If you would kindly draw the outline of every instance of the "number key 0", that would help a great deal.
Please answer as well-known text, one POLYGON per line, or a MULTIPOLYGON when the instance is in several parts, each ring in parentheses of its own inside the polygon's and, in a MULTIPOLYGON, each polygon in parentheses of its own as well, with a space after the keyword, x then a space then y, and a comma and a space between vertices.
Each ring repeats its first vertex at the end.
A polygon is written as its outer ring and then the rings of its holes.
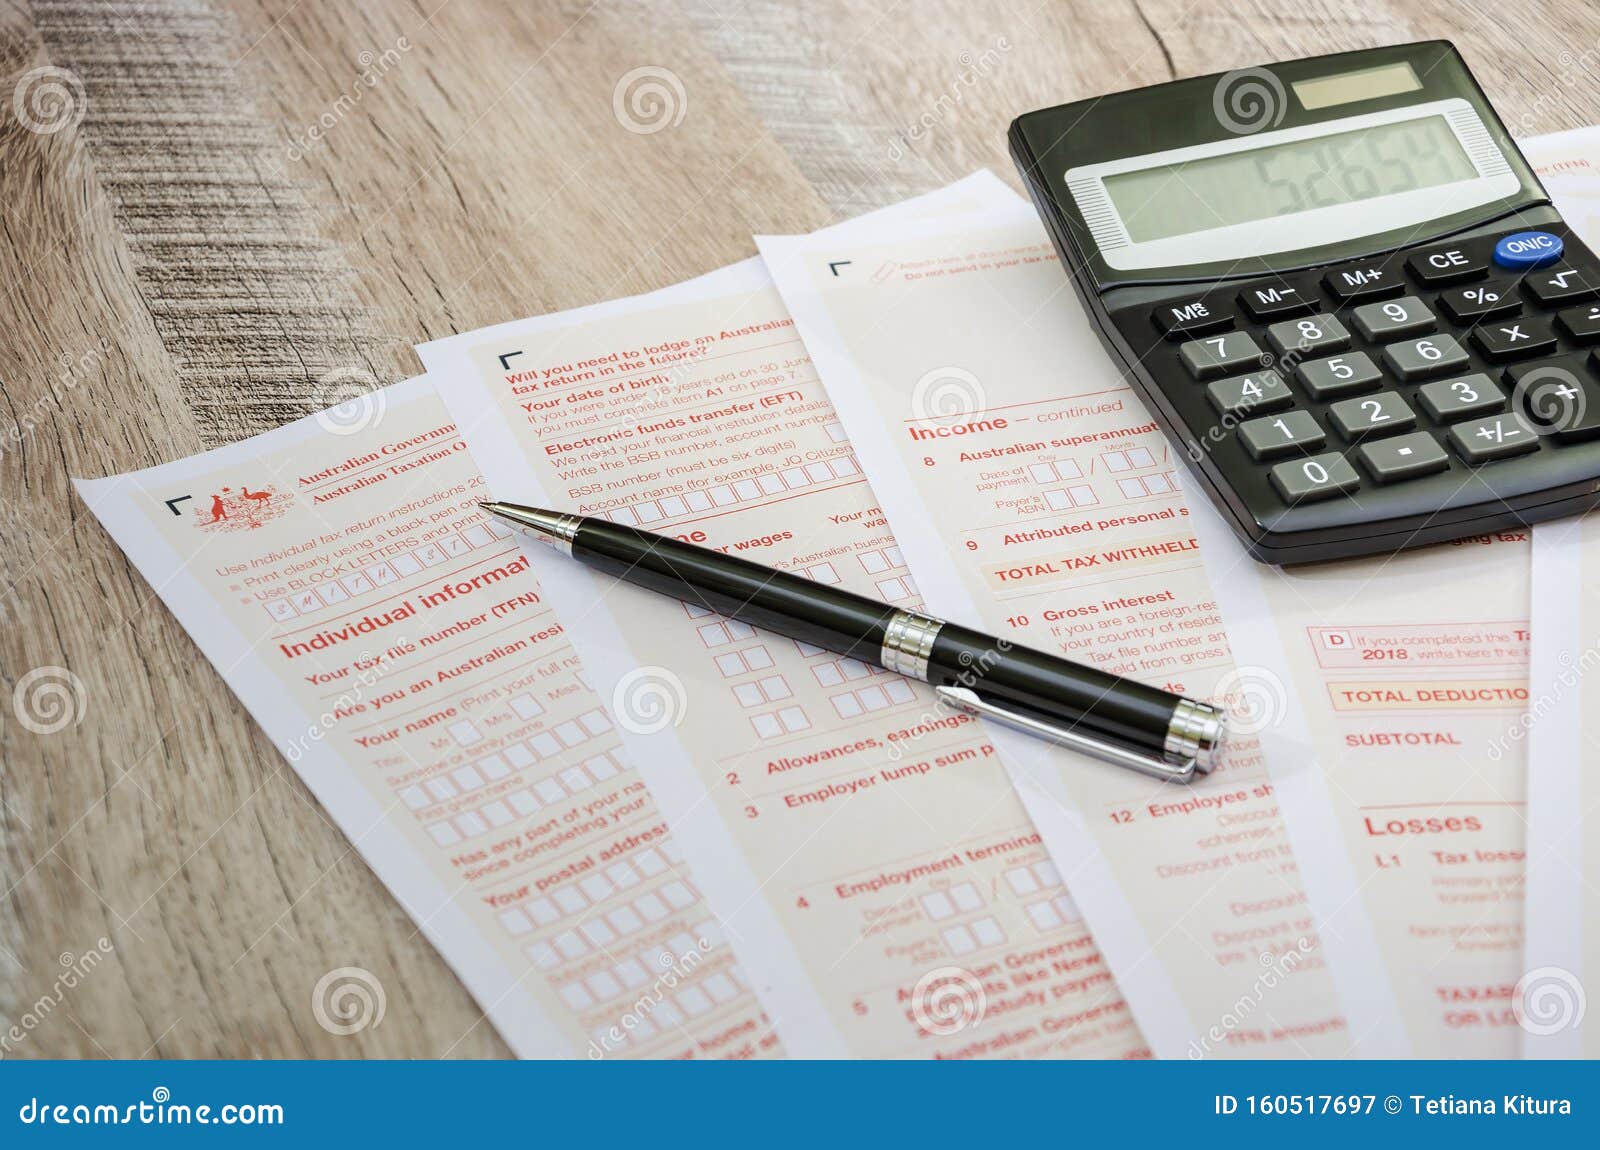
POLYGON ((1359 486, 1358 476, 1349 463, 1338 452, 1330 452, 1308 458, 1281 463, 1273 467, 1269 474, 1272 483, 1286 501, 1293 503, 1310 501, 1350 492, 1359 486))

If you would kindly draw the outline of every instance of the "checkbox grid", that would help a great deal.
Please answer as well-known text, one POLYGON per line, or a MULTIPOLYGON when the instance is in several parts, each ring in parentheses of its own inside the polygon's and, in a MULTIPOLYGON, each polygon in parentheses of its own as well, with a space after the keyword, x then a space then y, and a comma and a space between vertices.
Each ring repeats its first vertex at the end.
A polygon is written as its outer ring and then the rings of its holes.
POLYGON ((1028 469, 1031 477, 1039 484, 1052 484, 1062 481, 1070 481, 1083 478, 1083 474, 1080 466, 1071 459, 1032 464, 1028 469))
MULTIPOLYGON (((1052 510, 1067 510, 1098 505, 1099 500, 1092 487, 1087 484, 1079 484, 1068 488, 1046 490, 1043 494, 1047 504, 1052 510)), ((1122 483, 1135 482, 1137 480, 1123 480, 1122 483)))
POLYGON ((1154 466, 1156 462, 1155 457, 1149 449, 1142 447, 1136 447, 1102 453, 1099 457, 1108 471, 1118 473, 1154 466))
POLYGON ((358 597, 387 589, 424 569, 494 544, 509 535, 510 529, 486 522, 472 525, 457 532, 449 532, 426 543, 354 572, 320 584, 315 588, 276 597, 263 603, 263 607, 274 621, 281 623, 347 603, 358 597))
POLYGON ((867 713, 877 712, 914 701, 915 691, 905 679, 897 676, 888 678, 883 683, 845 692, 837 693, 828 697, 840 718, 851 719, 867 713))
POLYGON ((1141 498, 1146 496, 1170 494, 1177 489, 1176 477, 1172 470, 1143 476, 1125 477, 1117 481, 1119 488, 1127 498, 1141 498))
MULTIPOLYGON (((621 892, 644 881, 644 868, 621 862, 579 881, 541 893, 499 914, 500 924, 513 938, 544 930, 549 936, 529 944, 525 951, 540 969, 551 970, 562 963, 626 947, 630 938, 666 922, 673 914, 687 914, 700 903, 700 894, 683 878, 672 877, 656 889, 626 897, 621 892)), ((654 864, 663 861, 656 854, 654 864)))
POLYGON ((920 899, 924 912, 930 920, 937 922, 982 909, 986 904, 975 884, 966 881, 947 889, 930 892, 920 899))
POLYGON ((860 468, 853 454, 845 453, 820 461, 668 497, 623 505, 601 513, 604 517, 629 526, 646 526, 690 515, 764 499, 773 496, 860 475, 860 468))
POLYGON ((756 715, 751 718, 752 725, 761 738, 775 738, 798 733, 811 728, 812 724, 804 709, 797 704, 772 712, 756 715))
POLYGON ((1055 896, 1038 900, 1027 904, 1025 910, 1034 927, 1042 932, 1050 931, 1068 923, 1081 921, 1081 914, 1069 895, 1063 893, 1055 896))
POLYGON ((1006 941, 1007 937, 994 917, 984 917, 965 924, 955 925, 941 932, 941 937, 949 953, 955 957, 960 957, 985 948, 996 946, 1006 941))
POLYGON ((716 657, 715 661, 719 671, 726 678, 733 678, 744 674, 769 670, 773 667, 773 662, 769 649, 764 645, 759 644, 742 650, 727 652, 716 657))
POLYGON ((898 546, 891 546, 886 548, 869 550, 859 553, 856 557, 863 569, 870 575, 880 575, 892 569, 904 566, 903 554, 898 546))
POLYGON ((793 692, 785 676, 775 673, 756 680, 739 684, 732 688, 735 697, 742 707, 749 708, 783 701, 793 697, 793 692))

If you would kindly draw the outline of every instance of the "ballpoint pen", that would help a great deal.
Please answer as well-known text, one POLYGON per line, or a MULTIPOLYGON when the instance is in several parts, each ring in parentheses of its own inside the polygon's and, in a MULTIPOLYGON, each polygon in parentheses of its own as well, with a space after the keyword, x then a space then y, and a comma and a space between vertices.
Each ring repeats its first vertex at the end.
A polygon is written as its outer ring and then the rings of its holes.
POLYGON ((948 705, 1164 780, 1187 782, 1215 765, 1226 730, 1221 712, 1214 706, 950 623, 723 553, 601 519, 502 502, 482 502, 481 508, 599 571, 788 637, 927 682, 948 705))

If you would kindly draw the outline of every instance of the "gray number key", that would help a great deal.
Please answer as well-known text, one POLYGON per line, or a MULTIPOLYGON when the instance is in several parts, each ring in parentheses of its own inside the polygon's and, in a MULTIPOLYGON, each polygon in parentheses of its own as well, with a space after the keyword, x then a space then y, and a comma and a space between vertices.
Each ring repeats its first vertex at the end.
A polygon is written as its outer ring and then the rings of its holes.
POLYGON ((1536 450, 1538 446, 1538 438, 1533 429, 1517 415, 1508 413, 1453 426, 1449 430, 1450 445, 1464 461, 1474 464, 1517 455, 1536 450))
POLYGON ((1179 349, 1180 357, 1192 376, 1202 380, 1224 375, 1241 368, 1258 366, 1261 359, 1261 350, 1252 337, 1245 332, 1232 332, 1207 337, 1183 344, 1179 349))
POLYGON ((1330 452, 1303 459, 1287 461, 1274 466, 1269 473, 1271 481, 1285 500, 1291 503, 1312 501, 1350 492, 1359 486, 1358 476, 1349 463, 1338 452, 1330 452))
POLYGON ((1383 342, 1434 330, 1438 320, 1421 298, 1412 295, 1399 299, 1362 305, 1353 311, 1353 321, 1357 330, 1368 340, 1383 342))
POLYGON ((1311 448, 1320 447, 1325 441, 1325 434, 1314 418, 1305 410, 1293 410, 1278 416, 1267 416, 1247 421, 1239 426, 1239 436, 1254 460, 1265 460, 1311 448))
POLYGON ((1448 459, 1444 451, 1431 435, 1425 432, 1424 431, 1366 443, 1357 448, 1362 464, 1372 477, 1382 483, 1393 482, 1431 473, 1448 468, 1448 459))
POLYGON ((1296 371, 1296 377, 1314 399, 1325 400, 1342 395, 1366 391, 1378 386, 1383 378, 1380 370, 1365 352, 1354 352, 1348 354, 1302 363, 1296 371))
POLYGON ((1387 346, 1383 352, 1384 359, 1392 371, 1405 381, 1458 371, 1466 367, 1471 360, 1452 335, 1438 334, 1387 346))
POLYGON ((1398 392, 1388 391, 1371 396, 1344 400, 1330 406, 1328 413, 1335 426, 1344 438, 1354 441, 1368 435, 1383 435, 1412 429, 1416 423, 1415 413, 1398 392))
POLYGON ((1422 385, 1418 391, 1419 401, 1430 417, 1441 422, 1449 422, 1470 416, 1503 410, 1507 400, 1505 392, 1484 373, 1476 373, 1456 379, 1436 381, 1422 385))
POLYGON ((1285 381, 1274 371, 1268 370, 1229 378, 1208 384, 1206 391, 1212 405, 1221 415, 1259 414, 1274 411, 1292 404, 1293 396, 1285 381))
POLYGON ((1303 355, 1341 350, 1351 345, 1350 335, 1338 319, 1324 313, 1298 319, 1284 320, 1267 327, 1268 341, 1280 355, 1303 355))

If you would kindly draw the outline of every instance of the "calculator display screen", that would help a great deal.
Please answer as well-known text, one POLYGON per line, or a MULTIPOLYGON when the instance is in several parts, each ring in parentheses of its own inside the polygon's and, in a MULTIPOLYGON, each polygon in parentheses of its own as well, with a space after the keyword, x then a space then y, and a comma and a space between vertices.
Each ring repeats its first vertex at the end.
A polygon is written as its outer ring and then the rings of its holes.
POLYGON ((1133 242, 1144 242, 1339 205, 1476 178, 1479 173, 1444 116, 1434 115, 1225 154, 1105 176, 1104 187, 1133 242))

